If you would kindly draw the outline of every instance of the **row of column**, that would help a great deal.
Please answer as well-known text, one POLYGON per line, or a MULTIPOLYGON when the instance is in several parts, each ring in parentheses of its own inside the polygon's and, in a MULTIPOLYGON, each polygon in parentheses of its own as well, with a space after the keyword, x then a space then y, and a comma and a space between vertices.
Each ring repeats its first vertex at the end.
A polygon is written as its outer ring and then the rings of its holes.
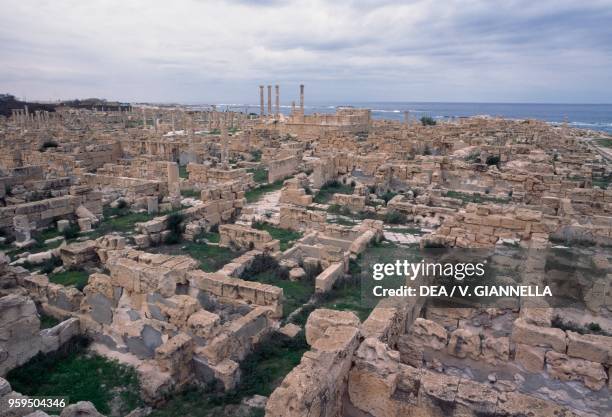
MULTIPOLYGON (((275 85, 275 105, 274 118, 277 119, 279 118, 280 109, 279 90, 279 85, 275 85)), ((264 85, 259 85, 260 95, 260 116, 262 117, 266 115, 265 108, 264 85)), ((270 115, 272 114, 272 86, 268 84, 267 89, 267 114, 270 115)), ((304 115, 304 85, 300 83, 300 113, 304 115)), ((292 111, 295 112, 295 101, 292 104, 292 111)))

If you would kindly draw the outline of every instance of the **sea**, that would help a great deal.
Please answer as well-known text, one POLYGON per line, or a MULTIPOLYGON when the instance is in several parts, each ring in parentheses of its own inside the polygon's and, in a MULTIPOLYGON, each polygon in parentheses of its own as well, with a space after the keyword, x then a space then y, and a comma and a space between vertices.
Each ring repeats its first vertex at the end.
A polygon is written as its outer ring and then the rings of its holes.
MULTIPOLYGON (((354 102, 352 103, 326 103, 305 105, 304 110, 306 114, 319 113, 334 113, 337 107, 351 106, 357 108, 368 108, 372 110, 372 118, 379 119, 404 120, 404 111, 409 111, 410 119, 419 119, 424 116, 428 116, 438 120, 452 119, 483 115, 496 116, 512 119, 537 119, 554 124, 560 124, 567 121, 568 125, 579 128, 602 131, 612 134, 612 104, 545 104, 517 103, 459 103, 415 102, 354 102)), ((218 111, 225 108, 236 110, 242 109, 258 114, 260 106, 252 104, 217 104, 218 111)), ((284 114, 289 114, 292 106, 282 105, 279 110, 284 114)))

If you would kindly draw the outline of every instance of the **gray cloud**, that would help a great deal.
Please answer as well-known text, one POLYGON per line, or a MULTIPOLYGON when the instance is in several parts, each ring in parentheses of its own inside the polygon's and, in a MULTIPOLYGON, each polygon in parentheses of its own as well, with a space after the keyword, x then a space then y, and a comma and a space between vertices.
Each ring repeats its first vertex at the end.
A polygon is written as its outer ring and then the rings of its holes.
POLYGON ((256 102, 258 84, 281 83, 281 97, 284 104, 295 98, 297 83, 307 84, 307 101, 469 101, 612 102, 612 0, 581 2, 566 0, 512 0, 501 2, 452 0, 441 2, 433 0, 395 1, 353 0, 333 1, 315 0, 215 1, 191 0, 169 3, 158 0, 106 0, 41 2, 26 0, 0 4, 0 90, 39 99, 97 96, 111 99, 201 102, 256 102))

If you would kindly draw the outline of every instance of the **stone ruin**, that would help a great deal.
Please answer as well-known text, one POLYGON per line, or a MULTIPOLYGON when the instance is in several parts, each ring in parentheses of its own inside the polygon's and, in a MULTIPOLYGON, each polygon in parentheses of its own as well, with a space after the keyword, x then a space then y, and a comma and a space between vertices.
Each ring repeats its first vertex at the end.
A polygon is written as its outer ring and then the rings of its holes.
MULTIPOLYGON (((279 112, 279 87, 274 107, 270 85, 266 110, 262 85, 259 117, 241 111, 145 106, 119 111, 64 109, 53 115, 16 110, 10 118, 0 120, 0 197, 0 243, 11 258, 1 257, 0 269, 0 343, 0 377, 40 353, 56 352, 74 337, 84 335, 93 339, 92 350, 136 367, 145 401, 156 408, 166 400, 163 394, 178 392, 192 384, 229 392, 241 383, 240 364, 258 345, 280 333, 294 339, 302 330, 284 316, 285 293, 280 287, 246 279, 252 265, 267 256, 287 272, 287 280, 311 284, 314 294, 305 307, 314 307, 351 274, 350 266, 384 237, 412 250, 436 247, 496 250, 508 246, 534 251, 574 245, 592 248, 601 276, 591 286, 578 279, 586 308, 577 312, 518 304, 506 308, 454 309, 435 307, 420 299, 410 303, 394 299, 382 300, 362 323, 353 312, 314 308, 303 329, 310 349, 267 400, 266 416, 399 416, 403 415, 510 416, 602 416, 610 412, 610 287, 609 254, 612 220, 611 168, 598 141, 608 135, 535 121, 479 117, 440 122, 435 126, 372 119, 368 109, 338 108, 334 115, 304 114, 304 89, 288 117, 279 112), (207 244, 235 252, 233 259, 213 272, 204 272, 193 257, 163 253, 167 238, 178 232, 179 244, 207 244), (89 278, 83 288, 57 284, 41 268, 54 260, 53 271, 85 266, 89 278), (558 327, 557 314, 570 321, 585 318, 603 327, 604 332, 591 334, 558 327), (302 234, 281 251, 281 242, 253 222, 302 234), (128 229, 107 233, 114 219, 120 222, 130 215, 142 218, 128 229), (53 316, 61 322, 50 329, 40 329, 40 314, 53 316), (261 186, 268 191, 265 208, 249 194, 261 186), (205 237, 218 232, 218 245, 205 237), (327 201, 317 198, 336 187, 327 201)), ((88 403, 78 403, 69 412, 99 415, 88 403)), ((0 397, 21 396, 0 378, 0 397)))

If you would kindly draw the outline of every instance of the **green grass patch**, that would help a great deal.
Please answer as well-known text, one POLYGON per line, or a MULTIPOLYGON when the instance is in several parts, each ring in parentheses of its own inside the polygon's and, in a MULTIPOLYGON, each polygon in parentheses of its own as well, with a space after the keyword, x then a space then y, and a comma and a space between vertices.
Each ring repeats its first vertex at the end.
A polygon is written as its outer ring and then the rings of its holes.
POLYGON ((245 196, 248 203, 256 202, 266 193, 276 191, 281 189, 283 185, 284 180, 279 180, 271 184, 266 184, 250 190, 245 193, 245 196))
POLYGON ((145 222, 151 220, 156 217, 164 215, 170 215, 178 212, 183 209, 181 208, 164 213, 154 214, 149 214, 145 212, 134 213, 129 211, 129 208, 125 207, 121 208, 111 208, 107 206, 103 209, 104 219, 100 223, 97 228, 88 234, 89 237, 93 239, 113 232, 126 233, 134 230, 136 223, 145 222))
POLYGON ((612 148, 612 139, 604 138, 600 138, 602 139, 596 139, 595 141, 597 145, 603 147, 612 148))
POLYGON ((189 176, 186 165, 179 165, 179 177, 182 178, 188 179, 189 177, 189 176))
POLYGON ((326 222, 330 224, 337 224, 339 225, 351 227, 357 224, 356 219, 343 216, 337 215, 334 217, 328 217, 326 221, 326 222))
POLYGON ((268 170, 264 168, 259 168, 255 169, 250 169, 247 171, 253 173, 253 178, 255 182, 260 184, 262 183, 266 183, 268 180, 268 170))
POLYGON ((204 232, 199 235, 198 238, 206 239, 208 241, 212 243, 219 243, 220 239, 220 234, 217 232, 204 232))
POLYGON ((199 199, 201 195, 201 191, 192 189, 185 189, 181 190, 181 196, 185 197, 189 197, 192 198, 199 199))
POLYGON ((143 403, 139 397, 139 384, 136 372, 133 368, 122 365, 115 361, 111 361, 97 355, 87 353, 86 349, 87 343, 82 339, 70 341, 61 351, 46 355, 39 354, 24 365, 9 372, 7 378, 14 390, 29 396, 56 396, 69 397, 69 401, 73 404, 79 401, 91 401, 100 413, 111 416, 111 410, 115 410, 115 416, 124 416, 143 403))
POLYGON ((272 285, 282 288, 284 297, 283 302, 283 318, 285 318, 308 301, 314 293, 314 283, 307 280, 292 281, 279 277, 277 273, 271 269, 254 275, 244 275, 244 279, 272 285))
POLYGON ((85 286, 87 285, 89 277, 89 273, 81 269, 70 269, 65 271, 57 273, 50 274, 49 277, 50 282, 67 286, 74 286, 78 289, 82 291, 85 286))
POLYGON ((41 330, 50 328, 55 327, 58 323, 59 325, 60 321, 54 317, 45 314, 41 314, 40 317, 40 326, 41 330))
POLYGON ((214 272, 221 268, 240 254, 232 251, 230 249, 213 245, 208 245, 204 243, 185 242, 179 245, 180 248, 185 247, 177 252, 180 254, 187 254, 200 262, 200 269, 206 272, 214 272))
POLYGON ((461 200, 465 203, 480 203, 489 202, 502 204, 507 203, 512 199, 508 198, 501 198, 484 194, 476 193, 471 194, 452 190, 448 190, 444 195, 446 197, 453 198, 461 200))
POLYGON ((324 295, 322 300, 318 306, 318 308, 325 308, 344 311, 353 311, 359 317, 362 322, 367 319, 373 308, 362 302, 361 287, 359 279, 351 279, 340 283, 330 291, 324 295))
MULTIPOLYGON (((227 405, 239 404, 243 399, 257 394, 268 396, 278 387, 284 378, 300 361, 302 356, 309 348, 302 333, 292 340, 283 335, 277 334, 261 342, 240 364, 242 377, 236 389, 227 393, 215 394, 200 388, 193 388, 173 396, 168 402, 153 412, 149 417, 174 417, 178 416, 201 417, 220 417, 235 414, 235 410, 225 409, 227 405)), ((265 411, 261 409, 252 409, 248 417, 263 417, 265 411)))
POLYGON ((257 223, 253 223, 252 227, 259 230, 264 230, 270 233, 273 239, 278 239, 280 242, 280 250, 284 251, 290 248, 293 242, 301 238, 303 233, 287 229, 280 228, 269 224, 260 222, 255 222, 257 223))
POLYGON ((407 227, 392 227, 384 230, 387 232, 403 234, 423 235, 425 233, 419 229, 415 228, 407 227))
POLYGON ((598 178, 593 178, 592 183, 593 186, 596 186, 602 189, 607 189, 612 181, 612 175, 608 175, 598 178))
POLYGON ((333 194, 337 193, 344 194, 353 194, 354 186, 342 184, 342 183, 336 180, 332 180, 325 184, 315 195, 313 199, 314 203, 325 204, 332 198, 333 194))

